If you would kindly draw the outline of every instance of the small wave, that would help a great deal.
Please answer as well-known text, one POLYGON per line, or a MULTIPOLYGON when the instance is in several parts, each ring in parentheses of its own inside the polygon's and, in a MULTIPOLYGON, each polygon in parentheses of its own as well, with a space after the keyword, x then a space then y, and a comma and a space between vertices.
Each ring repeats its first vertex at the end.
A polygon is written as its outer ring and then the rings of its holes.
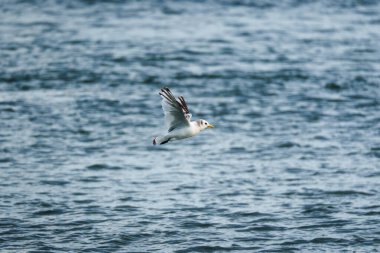
POLYGON ((62 209, 49 209, 47 210, 43 210, 37 211, 33 213, 33 216, 44 216, 55 215, 59 215, 64 213, 64 210, 62 209))
POLYGON ((284 231, 288 228, 281 226, 263 225, 255 225, 257 226, 252 226, 242 229, 238 229, 235 231, 240 232, 252 232, 256 231, 261 232, 278 231, 284 231))
POLYGON ((114 207, 113 210, 115 211, 119 211, 123 212, 128 211, 136 211, 140 208, 139 207, 131 205, 118 205, 114 207))
POLYGON ((86 169, 93 170, 121 170, 122 168, 123 167, 116 166, 112 166, 105 164, 94 164, 86 167, 88 168, 86 169))
POLYGON ((302 212, 305 214, 329 214, 333 213, 337 211, 335 207, 331 205, 317 204, 313 204, 315 205, 305 205, 302 212))
POLYGON ((233 217, 240 217, 238 216, 247 217, 264 217, 271 216, 273 215, 269 213, 253 212, 248 212, 238 211, 240 212, 235 212, 230 215, 233 217))
POLYGON ((380 147, 373 147, 369 150, 371 151, 367 153, 367 155, 372 156, 378 158, 380 158, 380 147))
POLYGON ((358 195, 368 196, 372 196, 376 194, 372 193, 360 191, 350 190, 339 190, 337 191, 327 191, 323 192, 327 195, 345 196, 358 195))
POLYGON ((287 142, 283 142, 276 144, 276 147, 281 148, 290 148, 297 147, 301 147, 301 145, 297 143, 288 141, 287 142))
POLYGON ((246 153, 247 151, 247 149, 246 148, 241 146, 242 147, 230 147, 229 152, 229 153, 236 154, 246 153))
POLYGON ((190 221, 184 221, 186 222, 182 222, 180 226, 183 228, 189 229, 194 228, 207 228, 215 226, 215 224, 213 223, 206 222, 190 221))
POLYGON ((87 205, 92 203, 95 201, 92 199, 84 199, 82 200, 75 200, 72 202, 79 204, 86 204, 87 205))
POLYGON ((336 243, 346 243, 350 241, 348 240, 339 238, 325 237, 317 237, 310 240, 300 239, 291 241, 287 241, 280 244, 283 245, 293 245, 304 244, 308 244, 312 243, 317 244, 336 243))
POLYGON ((149 239, 149 238, 154 236, 155 235, 151 233, 147 233, 141 232, 142 233, 137 233, 121 234, 119 237, 120 240, 124 243, 126 242, 124 241, 132 241, 145 239, 149 239))
POLYGON ((86 183, 94 183, 99 182, 103 179, 101 177, 95 176, 90 176, 88 177, 80 178, 78 181, 86 183))
POLYGON ((241 250, 245 250, 247 251, 252 250, 256 250, 260 248, 258 247, 243 247, 233 246, 229 247, 215 246, 193 246, 188 248, 174 251, 177 253, 183 253, 202 252, 223 252, 241 250))
POLYGON ((363 215, 368 216, 380 216, 380 211, 371 211, 363 213, 363 215))
POLYGON ((14 159, 9 157, 4 157, 6 158, 0 158, 0 163, 10 163, 14 162, 14 159))
POLYGON ((342 90, 342 86, 338 84, 333 82, 330 82, 326 84, 325 87, 326 89, 338 92, 342 90))
POLYGON ((329 243, 344 243, 349 242, 349 240, 340 238, 324 237, 319 237, 315 238, 309 241, 312 243, 324 243, 322 244, 329 243))
POLYGON ((69 181, 59 180, 41 180, 40 183, 43 184, 47 185, 60 186, 64 186, 68 184, 70 184, 70 182, 69 181))

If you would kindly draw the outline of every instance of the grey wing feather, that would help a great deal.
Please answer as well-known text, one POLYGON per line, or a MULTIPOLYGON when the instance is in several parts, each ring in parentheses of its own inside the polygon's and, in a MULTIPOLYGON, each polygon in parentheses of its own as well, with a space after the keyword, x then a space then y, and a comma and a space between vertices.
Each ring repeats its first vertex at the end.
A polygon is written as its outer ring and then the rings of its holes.
POLYGON ((189 111, 185 102, 184 105, 180 98, 178 102, 175 97, 174 97, 169 89, 170 88, 164 87, 166 88, 162 88, 160 93, 159 93, 163 99, 162 100, 162 106, 165 116, 165 122, 167 126, 169 132, 173 131, 174 129, 189 126, 189 122, 191 115, 192 114, 185 113, 189 111), (186 107, 186 111, 185 112, 184 106, 186 107))

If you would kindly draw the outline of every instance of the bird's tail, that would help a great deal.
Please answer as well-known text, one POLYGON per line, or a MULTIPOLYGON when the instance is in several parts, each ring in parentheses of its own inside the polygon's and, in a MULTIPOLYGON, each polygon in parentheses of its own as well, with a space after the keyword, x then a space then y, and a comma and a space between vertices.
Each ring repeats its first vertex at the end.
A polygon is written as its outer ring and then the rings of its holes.
POLYGON ((166 143, 171 139, 166 136, 158 136, 154 138, 153 141, 153 145, 157 145, 157 144, 161 145, 166 143))

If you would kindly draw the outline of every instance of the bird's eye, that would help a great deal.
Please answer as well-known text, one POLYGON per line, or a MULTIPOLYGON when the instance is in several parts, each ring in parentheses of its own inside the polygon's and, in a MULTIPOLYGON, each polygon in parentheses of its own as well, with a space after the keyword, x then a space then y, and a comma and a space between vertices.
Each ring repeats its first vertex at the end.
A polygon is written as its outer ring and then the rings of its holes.
POLYGON ((204 123, 207 125, 207 122, 204 123))

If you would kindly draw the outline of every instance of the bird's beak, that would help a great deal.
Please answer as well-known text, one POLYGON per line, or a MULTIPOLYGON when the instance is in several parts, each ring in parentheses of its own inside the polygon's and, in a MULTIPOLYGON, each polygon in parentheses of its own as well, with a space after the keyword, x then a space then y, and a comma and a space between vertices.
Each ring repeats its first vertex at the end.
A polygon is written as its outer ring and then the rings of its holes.
POLYGON ((206 127, 209 128, 213 128, 215 127, 211 124, 210 124, 206 127))

